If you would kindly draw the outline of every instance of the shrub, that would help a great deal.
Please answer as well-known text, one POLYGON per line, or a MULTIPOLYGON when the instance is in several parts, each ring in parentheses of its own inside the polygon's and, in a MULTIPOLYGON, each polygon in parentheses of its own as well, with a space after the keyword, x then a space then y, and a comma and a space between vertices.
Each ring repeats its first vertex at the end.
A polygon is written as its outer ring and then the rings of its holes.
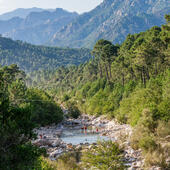
POLYGON ((57 170, 58 165, 56 161, 52 161, 48 158, 46 158, 42 156, 39 158, 39 168, 37 165, 36 170, 57 170))
POLYGON ((97 146, 93 146, 93 148, 88 151, 84 152, 81 159, 83 168, 89 169, 90 168, 102 170, 105 169, 116 169, 123 170, 125 169, 125 165, 124 167, 122 159, 123 158, 121 148, 120 150, 118 144, 114 143, 111 141, 105 141, 103 142, 98 142, 98 144, 97 146))
POLYGON ((63 97, 63 102, 65 102, 69 100, 70 98, 66 93, 63 97))
POLYGON ((79 165, 78 166, 79 157, 79 153, 77 152, 72 152, 70 153, 66 153, 59 158, 57 162, 57 169, 60 170, 79 170, 81 169, 79 165))
POLYGON ((145 158, 145 166, 148 167, 154 166, 158 166, 165 170, 167 169, 168 170, 170 168, 170 164, 169 166, 166 162, 166 156, 163 149, 161 148, 157 148, 156 150, 149 152, 146 153, 145 158))
POLYGON ((159 138, 164 138, 169 135, 170 135, 170 121, 166 122, 162 121, 159 121, 157 129, 156 128, 156 133, 159 138))
POLYGON ((143 150, 147 152, 148 151, 154 151, 157 147, 157 145, 153 137, 151 136, 142 136, 144 137, 140 139, 139 142, 139 147, 143 149, 143 150))
POLYGON ((68 113, 67 117, 68 115, 68 117, 77 119, 80 115, 80 112, 77 106, 76 107, 74 103, 67 103, 68 113))

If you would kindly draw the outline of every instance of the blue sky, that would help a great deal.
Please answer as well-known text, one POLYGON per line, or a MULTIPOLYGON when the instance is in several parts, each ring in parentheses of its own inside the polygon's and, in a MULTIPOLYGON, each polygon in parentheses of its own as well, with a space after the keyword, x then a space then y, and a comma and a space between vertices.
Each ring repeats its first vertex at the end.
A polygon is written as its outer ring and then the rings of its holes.
POLYGON ((17 8, 29 8, 33 7, 46 8, 61 8, 65 9, 69 11, 75 11, 79 13, 81 13, 89 11, 94 8, 102 2, 104 0, 0 0, 0 14, 13 10, 17 8))

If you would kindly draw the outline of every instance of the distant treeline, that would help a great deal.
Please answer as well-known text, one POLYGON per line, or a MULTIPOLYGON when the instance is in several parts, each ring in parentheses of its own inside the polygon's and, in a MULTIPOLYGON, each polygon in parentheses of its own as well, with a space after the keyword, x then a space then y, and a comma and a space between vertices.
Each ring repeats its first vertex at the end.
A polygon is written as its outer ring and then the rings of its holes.
POLYGON ((81 49, 60 48, 54 47, 37 46, 33 45, 20 41, 14 41, 10 39, 6 38, 4 38, 0 36, 0 63, 3 67, 5 65, 16 64, 23 70, 27 72, 31 72, 37 70, 43 70, 41 69, 48 70, 53 70, 60 66, 73 65, 78 65, 81 63, 83 63, 91 58, 90 50, 81 48, 81 49))

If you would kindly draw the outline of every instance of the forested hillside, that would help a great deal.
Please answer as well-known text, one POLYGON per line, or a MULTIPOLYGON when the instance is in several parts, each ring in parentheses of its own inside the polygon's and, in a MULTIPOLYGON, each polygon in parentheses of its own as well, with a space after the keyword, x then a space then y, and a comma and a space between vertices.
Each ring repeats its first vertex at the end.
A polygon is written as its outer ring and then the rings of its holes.
POLYGON ((51 70, 55 69, 60 66, 73 65, 71 64, 77 65, 81 63, 83 63, 91 58, 90 51, 87 49, 79 49, 61 48, 53 47, 37 46, 26 43, 19 41, 14 41, 10 39, 6 38, 0 37, 0 63, 3 67, 5 65, 16 64, 23 70, 27 72, 29 72, 41 69, 47 70, 51 70))
POLYGON ((170 133, 169 129, 170 121, 170 43, 170 16, 166 15, 167 24, 160 27, 155 26, 145 32, 142 32, 138 34, 128 35, 125 41, 120 45, 114 45, 110 42, 102 39, 97 42, 92 51, 94 58, 87 63, 67 68, 63 67, 59 68, 56 72, 46 72, 45 74, 39 73, 40 81, 39 87, 44 88, 61 101, 75 105, 82 111, 80 112, 94 115, 107 115, 108 117, 115 118, 122 123, 127 123, 133 125, 136 132, 133 135, 131 141, 131 146, 136 149, 141 148, 143 152, 146 166, 158 165, 164 169, 168 168, 170 164, 165 161, 169 152, 169 145, 165 145, 169 139, 165 137, 170 133))

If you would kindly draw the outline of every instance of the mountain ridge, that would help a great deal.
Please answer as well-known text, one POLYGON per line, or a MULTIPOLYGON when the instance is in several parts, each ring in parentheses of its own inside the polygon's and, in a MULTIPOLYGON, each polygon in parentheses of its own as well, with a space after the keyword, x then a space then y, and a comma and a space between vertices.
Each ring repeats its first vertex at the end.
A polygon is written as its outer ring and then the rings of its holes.
POLYGON ((32 8, 19 8, 15 10, 13 10, 9 12, 4 13, 0 15, 0 20, 9 20, 15 17, 23 18, 23 19, 27 17, 31 12, 35 12, 50 11, 54 11, 54 9, 45 9, 34 7, 32 8))
MULTIPOLYGON (((49 43, 52 45, 57 44, 55 45, 62 46, 65 44, 72 47, 81 47, 83 46, 88 47, 92 47, 96 41, 102 38, 107 39, 115 43, 120 43, 124 40, 127 35, 129 33, 135 33, 146 30, 155 25, 159 26, 164 23, 164 17, 162 16, 160 17, 156 14, 162 11, 164 16, 170 9, 170 5, 169 5, 167 0, 165 0, 160 6, 160 0, 146 0, 142 1, 136 0, 125 0, 120 2, 119 0, 106 0, 93 10, 88 13, 85 13, 81 15, 75 20, 56 33, 49 43), (127 29, 124 31, 129 32, 125 34, 123 33, 119 33, 119 28, 116 27, 121 21, 125 17, 129 19, 134 16, 140 19, 142 18, 138 16, 142 15, 140 14, 144 14, 148 16, 148 18, 143 18, 142 21, 146 28, 142 28, 137 31, 130 31, 127 29), (168 10, 163 11, 166 7, 168 10), (121 41, 117 41, 117 39, 121 39, 121 41), (113 34, 120 34, 115 36, 113 34), (151 23, 148 26, 147 23, 151 23)), ((128 23, 122 23, 120 27, 122 28, 125 24, 128 25, 128 23)))
POLYGON ((69 12, 60 8, 55 9, 57 10, 51 12, 49 11, 33 12, 28 15, 25 19, 23 19, 16 17, 11 19, 7 21, 0 21, 0 34, 1 34, 5 37, 9 37, 13 39, 14 40, 19 40, 26 41, 26 42, 34 44, 39 45, 45 44, 54 33, 58 30, 72 21, 72 19, 78 16, 78 14, 74 12, 69 12))
POLYGON ((7 21, 0 21, 0 34, 5 37, 9 37, 15 40, 21 40, 30 43, 38 45, 43 45, 63 47, 78 48, 84 47, 87 48, 92 48, 98 39, 106 39, 116 44, 117 43, 121 44, 125 39, 128 34, 132 34, 141 32, 145 31, 153 26, 160 26, 165 23, 164 15, 169 13, 170 9, 169 0, 122 0, 124 1, 116 0, 104 0, 101 4, 89 12, 86 12, 80 15, 74 12, 69 12, 60 8, 55 11, 51 11, 33 12, 28 15, 25 19, 17 18, 13 18, 7 21))

